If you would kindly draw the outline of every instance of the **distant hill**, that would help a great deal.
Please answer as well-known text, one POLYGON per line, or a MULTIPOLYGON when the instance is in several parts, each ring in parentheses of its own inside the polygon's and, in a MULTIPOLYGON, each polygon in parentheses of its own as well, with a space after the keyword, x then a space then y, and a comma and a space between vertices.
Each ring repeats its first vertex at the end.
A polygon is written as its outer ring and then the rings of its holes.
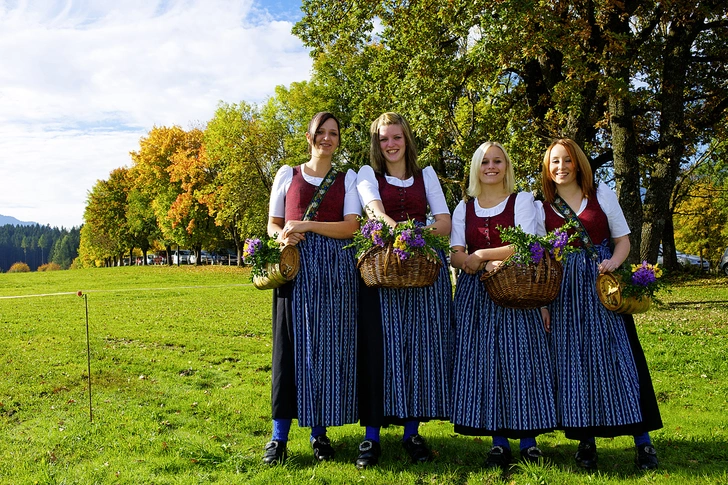
POLYGON ((36 222, 29 222, 21 221, 13 217, 9 216, 1 215, 0 213, 0 226, 7 225, 25 226, 32 225, 36 225, 36 222))

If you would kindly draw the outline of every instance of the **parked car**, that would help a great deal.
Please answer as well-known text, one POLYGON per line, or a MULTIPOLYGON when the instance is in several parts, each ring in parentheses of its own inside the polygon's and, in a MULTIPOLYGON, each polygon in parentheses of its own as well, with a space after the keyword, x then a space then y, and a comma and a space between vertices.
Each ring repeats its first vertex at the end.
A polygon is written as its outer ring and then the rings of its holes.
POLYGON ((726 248, 719 263, 719 267, 723 272, 724 274, 728 276, 728 248, 726 248))
POLYGON ((192 251, 186 250, 178 250, 173 253, 172 260, 173 264, 177 265, 178 264, 189 264, 189 259, 192 251))
POLYGON ((226 249, 228 250, 223 250, 216 253, 217 257, 217 263, 225 265, 237 265, 238 260, 237 251, 233 249, 226 249))
MULTIPOLYGON (((214 255, 207 251, 201 249, 200 254, 200 264, 214 264, 215 260, 214 255)), ((189 257, 189 264, 197 264, 197 256, 192 252, 189 257)))
MULTIPOLYGON (((693 268, 698 269, 702 268, 703 271, 710 271, 710 264, 708 260, 704 259, 701 261, 699 256, 689 255, 684 253, 680 251, 676 251, 676 257, 678 262, 682 267, 687 268, 693 268)), ((663 260, 662 245, 661 244, 658 251, 657 264, 663 264, 663 260)))
POLYGON ((686 254, 676 250, 677 260, 683 267, 690 268, 702 269, 704 271, 710 271, 710 262, 706 259, 702 259, 698 256, 686 254))
MULTIPOLYGON (((144 257, 139 255, 136 259, 135 264, 138 265, 143 265, 144 263, 144 257)), ((150 265, 154 264, 153 259, 153 255, 149 254, 146 256, 147 263, 145 264, 150 265)))

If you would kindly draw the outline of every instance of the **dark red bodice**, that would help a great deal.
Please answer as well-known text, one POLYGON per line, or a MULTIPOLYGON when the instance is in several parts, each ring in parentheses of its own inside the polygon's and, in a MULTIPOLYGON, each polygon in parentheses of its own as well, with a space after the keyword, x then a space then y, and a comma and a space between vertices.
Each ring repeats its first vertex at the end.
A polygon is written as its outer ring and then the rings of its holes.
POLYGON ((500 239, 500 233, 495 226, 512 227, 515 223, 515 206, 516 194, 511 194, 508 199, 505 209, 500 214, 490 217, 480 217, 476 215, 475 208, 475 199, 469 200, 466 204, 465 229, 465 235, 468 253, 471 254, 475 251, 480 249, 501 247, 507 244, 500 239))
MULTIPOLYGON (((302 175, 300 167, 294 167, 292 181, 290 186, 286 194, 285 211, 285 220, 302 220, 307 208, 318 188, 318 187, 307 182, 302 175)), ((343 220, 344 203, 345 193, 345 173, 338 173, 333 183, 329 188, 324 197, 313 220, 324 222, 335 222, 343 220)))
POLYGON ((384 176, 377 174, 376 176, 379 186, 379 192, 386 214, 398 222, 410 219, 426 224, 427 204, 426 191, 422 172, 414 176, 414 183, 409 187, 399 187, 389 184, 384 176))

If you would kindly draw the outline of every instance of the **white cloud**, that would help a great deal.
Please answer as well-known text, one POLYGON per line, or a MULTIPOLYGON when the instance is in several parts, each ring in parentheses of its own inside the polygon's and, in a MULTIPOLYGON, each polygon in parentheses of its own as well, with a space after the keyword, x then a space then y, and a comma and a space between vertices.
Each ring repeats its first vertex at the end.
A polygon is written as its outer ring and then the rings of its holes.
POLYGON ((248 0, 170 0, 68 1, 62 2, 0 2, 0 124, 0 214, 51 225, 68 227, 81 225, 87 192, 98 179, 105 179, 113 168, 130 165, 129 151, 138 149, 138 141, 153 126, 202 124, 211 118, 218 102, 261 102, 274 93, 274 86, 308 79, 312 62, 299 40, 290 33, 292 21, 277 20, 265 8, 248 0))

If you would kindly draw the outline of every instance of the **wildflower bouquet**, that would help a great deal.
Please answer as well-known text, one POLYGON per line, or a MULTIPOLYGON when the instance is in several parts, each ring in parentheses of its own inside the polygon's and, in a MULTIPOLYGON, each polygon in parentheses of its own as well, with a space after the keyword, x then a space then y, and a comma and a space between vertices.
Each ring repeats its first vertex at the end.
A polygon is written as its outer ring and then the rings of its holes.
POLYGON ((449 251, 449 241, 447 237, 434 234, 431 229, 426 228, 411 219, 392 228, 382 218, 362 220, 362 227, 353 235, 353 243, 346 247, 356 247, 357 265, 364 281, 368 286, 394 288, 431 286, 435 282, 442 264, 437 252, 438 250, 449 251))
POLYGON ((356 257, 359 258, 369 250, 375 247, 385 247, 391 243, 392 251, 400 260, 404 261, 418 254, 437 259, 437 250, 449 251, 449 241, 447 237, 433 234, 432 230, 417 224, 413 219, 399 224, 394 228, 390 227, 382 218, 362 220, 362 227, 354 235, 352 244, 346 247, 357 247, 356 257))
POLYGON ((634 297, 638 299, 646 296, 650 298, 654 297, 656 292, 660 290, 664 285, 663 281, 659 279, 662 275, 662 269, 656 264, 652 265, 644 261, 640 264, 632 264, 631 267, 623 267, 613 273, 621 280, 622 292, 622 298, 634 297))
POLYGON ((281 245, 276 240, 276 238, 270 238, 266 235, 261 238, 249 238, 245 240, 243 251, 243 259, 246 264, 252 265, 251 276, 267 276, 267 268, 269 264, 277 264, 280 260, 281 245))
POLYGON ((281 246, 276 240, 275 234, 274 237, 250 238, 245 240, 243 251, 243 259, 245 263, 252 265, 251 276, 254 286, 259 289, 270 289, 278 287, 294 278, 298 271, 300 263, 300 256, 297 248, 291 245, 281 246))
POLYGON ((654 294, 664 285, 659 279, 663 271, 656 265, 650 265, 645 260, 642 264, 629 267, 623 267, 612 273, 599 274, 596 283, 598 297, 607 309, 618 313, 629 314, 641 313, 646 311, 650 308, 654 294))
POLYGON ((569 244, 579 238, 577 234, 568 235, 567 230, 573 227, 573 223, 569 222, 543 236, 525 233, 520 226, 505 228, 501 226, 497 226, 502 241, 510 243, 513 247, 514 252, 506 264, 513 264, 521 266, 531 264, 538 265, 547 254, 553 256, 556 261, 560 261, 567 254, 578 249, 569 244))

